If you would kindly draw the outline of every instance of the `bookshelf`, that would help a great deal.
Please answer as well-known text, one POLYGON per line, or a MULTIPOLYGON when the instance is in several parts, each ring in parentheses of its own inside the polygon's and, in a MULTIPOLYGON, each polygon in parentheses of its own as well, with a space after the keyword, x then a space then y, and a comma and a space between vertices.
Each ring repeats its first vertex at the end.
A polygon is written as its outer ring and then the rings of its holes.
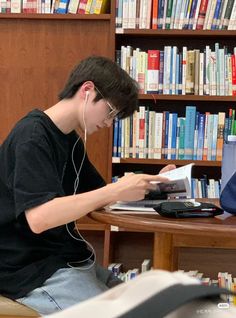
MULTIPOLYGON (((235 45, 234 39, 236 35, 236 30, 195 30, 181 29, 183 30, 171 29, 117 29, 115 37, 115 49, 119 51, 123 45, 125 47, 130 46, 134 50, 138 47, 141 51, 156 50, 163 50, 164 46, 176 46, 180 52, 185 45, 188 50, 200 49, 202 53, 207 45, 214 49, 214 43, 219 43, 221 47, 227 46, 228 52, 232 52, 235 45)), ((139 94, 139 104, 157 112, 169 111, 170 112, 175 112, 180 116, 184 116, 185 107, 188 105, 195 105, 200 113, 210 112, 212 114, 220 112, 225 112, 227 117, 230 108, 235 108, 236 102, 236 96, 196 95, 139 94)), ((188 160, 145 159, 129 158, 122 158, 114 157, 112 160, 112 176, 121 176, 124 172, 135 171, 143 171, 149 173, 156 173, 160 168, 169 163, 173 163, 178 166, 188 164, 188 160)), ((196 164, 193 168, 193 178, 199 178, 203 175, 208 175, 209 178, 213 178, 220 179, 221 175, 221 162, 214 160, 190 160, 196 164)))
MULTIPOLYGON (((122 45, 127 46, 138 47, 142 50, 155 49, 163 49, 164 45, 175 45, 181 48, 186 45, 189 49, 200 49, 203 51, 206 45, 213 46, 217 41, 222 46, 226 45, 231 53, 235 44, 236 31, 230 30, 163 30, 141 29, 125 29, 115 33, 115 50, 119 49, 122 45)), ((209 111, 215 113, 221 111, 228 112, 229 108, 235 108, 236 104, 236 96, 173 95, 139 94, 139 100, 141 105, 147 105, 152 109, 163 111, 166 110, 175 111, 181 115, 184 115, 184 109, 186 105, 196 105, 198 110, 201 112, 209 111)), ((110 235, 111 245, 115 246, 112 252, 109 248, 110 261, 114 262, 124 262, 126 266, 131 268, 140 265, 144 258, 152 258, 153 238, 152 234, 142 232, 132 232, 121 228, 118 232, 112 231, 110 235)), ((227 264, 232 271, 232 255, 233 250, 223 250, 211 249, 204 237, 198 242, 200 248, 193 250, 186 240, 185 246, 180 248, 179 264, 180 268, 192 269, 197 266, 197 268, 213 276, 220 268, 220 264, 222 264, 222 269, 227 271, 227 264), (209 266, 209 263, 213 265, 212 270, 209 266)), ((149 159, 123 158, 112 158, 110 165, 109 178, 115 175, 121 175, 127 171, 141 170, 148 173, 155 173, 163 166, 169 163, 174 163, 178 166, 184 165, 194 161, 183 160, 149 159)), ((200 176, 205 173, 210 177, 221 178, 221 161, 196 160, 192 173, 196 176, 200 176)), ((112 2, 111 13, 115 17, 115 4, 112 2)), ((112 154, 112 144, 109 144, 109 154, 112 154)), ((110 130, 111 140, 113 132, 110 130)), ((178 246, 178 241, 176 237, 176 243, 178 246)), ((115 60, 115 51, 113 57, 115 60)))

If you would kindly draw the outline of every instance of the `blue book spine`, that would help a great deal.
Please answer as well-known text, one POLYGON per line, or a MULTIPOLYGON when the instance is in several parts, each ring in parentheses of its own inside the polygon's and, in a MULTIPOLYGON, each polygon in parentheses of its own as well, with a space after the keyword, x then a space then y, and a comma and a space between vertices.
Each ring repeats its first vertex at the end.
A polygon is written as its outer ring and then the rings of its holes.
POLYGON ((211 26, 211 30, 213 30, 217 29, 217 21, 219 17, 220 12, 221 4, 223 1, 224 0, 217 0, 217 1, 213 17, 213 21, 211 26))
POLYGON ((198 121, 199 121, 198 126, 198 134, 197 151, 197 160, 202 160, 203 154, 204 139, 205 123, 205 114, 199 114, 198 121))
POLYGON ((120 159, 121 155, 121 147, 122 131, 122 126, 121 119, 119 119, 118 128, 118 142, 117 157, 119 157, 120 159))
POLYGON ((218 120, 218 116, 219 115, 215 114, 213 116, 213 126, 212 143, 212 153, 211 160, 216 160, 216 156, 217 140, 217 136, 218 120))
POLYGON ((177 152, 176 148, 177 132, 177 123, 178 117, 177 113, 172 113, 172 130, 171 147, 171 159, 174 160, 176 159, 176 150, 177 152))
POLYGON ((118 155, 118 135, 119 125, 119 121, 117 117, 116 117, 114 121, 113 128, 113 157, 117 157, 118 155))
POLYGON ((193 29, 194 16, 195 14, 198 1, 199 0, 193 0, 190 13, 189 18, 188 29, 193 29))
POLYGON ((157 27, 158 29, 162 29, 163 28, 163 24, 164 12, 165 0, 160 0, 158 6, 159 6, 158 11, 158 23, 157 27))
POLYGON ((224 143, 227 142, 228 138, 228 132, 229 118, 225 118, 224 134, 224 143))
POLYGON ((199 126, 198 128, 199 122, 199 112, 196 112, 195 126, 194 135, 194 148, 193 159, 196 160, 197 160, 197 146, 198 140, 199 126))
POLYGON ((165 132, 164 147, 164 159, 167 159, 168 145, 168 139, 169 123, 169 113, 167 110, 165 113, 165 132))
POLYGON ((185 137, 184 141, 185 147, 185 152, 184 159, 188 160, 192 160, 193 159, 194 141, 194 131, 195 127, 196 111, 196 106, 186 106, 186 116, 185 133, 185 137))
POLYGON ((185 146, 184 148, 185 127, 185 123, 186 119, 184 118, 180 118, 180 124, 179 141, 179 147, 178 154, 179 154, 178 156, 180 160, 184 159, 184 150, 185 146))
POLYGON ((70 0, 60 0, 58 9, 56 11, 57 14, 66 14, 67 12, 69 1, 70 0))

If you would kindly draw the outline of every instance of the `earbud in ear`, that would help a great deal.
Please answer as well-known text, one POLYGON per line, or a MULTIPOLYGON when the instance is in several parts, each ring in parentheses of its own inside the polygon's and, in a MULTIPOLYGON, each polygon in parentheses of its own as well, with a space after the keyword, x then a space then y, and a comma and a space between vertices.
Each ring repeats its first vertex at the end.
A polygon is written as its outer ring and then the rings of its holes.
POLYGON ((89 95, 89 91, 86 91, 86 102, 87 102, 89 95))

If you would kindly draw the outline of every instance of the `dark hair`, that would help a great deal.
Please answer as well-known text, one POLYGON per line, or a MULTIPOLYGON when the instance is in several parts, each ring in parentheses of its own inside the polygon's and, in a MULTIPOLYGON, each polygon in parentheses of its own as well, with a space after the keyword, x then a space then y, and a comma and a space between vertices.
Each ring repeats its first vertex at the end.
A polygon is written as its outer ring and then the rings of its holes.
POLYGON ((92 81, 97 88, 101 93, 98 92, 94 100, 95 102, 103 98, 104 98, 119 111, 119 117, 124 118, 130 116, 138 107, 138 83, 134 80, 122 69, 114 62, 106 57, 96 56, 92 56, 83 60, 77 65, 75 66, 70 75, 64 88, 59 95, 59 100, 72 98, 84 82, 88 81, 92 81))

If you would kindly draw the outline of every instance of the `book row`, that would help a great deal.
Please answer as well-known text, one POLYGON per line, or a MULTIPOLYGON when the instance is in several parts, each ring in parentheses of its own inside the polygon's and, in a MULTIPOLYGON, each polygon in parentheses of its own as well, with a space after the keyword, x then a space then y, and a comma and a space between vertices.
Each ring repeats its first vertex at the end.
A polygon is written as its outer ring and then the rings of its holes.
POLYGON ((108 7, 109 3, 109 0, 0 0, 0 13, 28 13, 51 14, 64 14, 68 13, 73 14, 99 14, 107 12, 108 7))
MULTIPOLYGON (((191 185, 190 183, 191 191, 191 198, 195 199, 204 198, 211 198, 219 199, 221 191, 221 180, 217 180, 210 178, 208 179, 206 175, 202 176, 204 177, 198 179, 196 178, 191 178, 191 185)), ((119 177, 117 176, 112 177, 112 182, 114 182, 118 181, 119 177)))
POLYGON ((142 273, 147 271, 151 269, 151 260, 149 259, 144 259, 141 265, 141 268, 136 268, 126 271, 128 272, 123 272, 123 267, 122 263, 113 263, 109 264, 108 268, 113 274, 121 279, 121 280, 126 282, 130 280, 135 278, 139 273, 142 273))
POLYGON ((225 112, 220 112, 216 115, 209 112, 201 113, 196 110, 196 106, 186 106, 185 117, 181 117, 176 113, 170 113, 169 111, 157 112, 150 110, 144 106, 139 106, 139 111, 135 111, 133 115, 124 119, 115 119, 113 127, 113 157, 124 158, 167 159, 174 160, 178 159, 183 160, 213 160, 222 161, 223 142, 227 140, 228 136, 236 134, 235 110, 230 109, 227 118, 225 112))
POLYGON ((178 49, 177 46, 164 46, 164 50, 155 49, 143 51, 139 48, 134 49, 130 46, 121 46, 121 49, 116 51, 116 61, 127 73, 139 83, 140 94, 157 94, 186 95, 236 96, 236 46, 232 52, 228 52, 227 47, 221 48, 218 42, 214 44, 214 49, 207 45, 202 53, 199 49, 189 50, 185 45, 182 49, 178 49))
POLYGON ((116 0, 116 23, 117 33, 122 32, 123 29, 167 29, 212 30, 236 30, 236 2, 233 0, 116 0))
MULTIPOLYGON (((233 275, 227 272, 218 272, 217 279, 212 279, 208 277, 205 277, 203 273, 202 273, 197 270, 183 271, 185 270, 179 270, 177 271, 199 280, 201 284, 206 285, 213 285, 217 287, 224 288, 234 292, 236 291, 236 277, 233 277, 233 275)), ((121 271, 123 266, 122 263, 113 263, 109 264, 108 269, 113 272, 114 275, 118 277, 122 280, 126 282, 138 276, 139 274, 152 269, 151 264, 151 259, 145 259, 141 265, 141 269, 137 268, 131 269, 126 272, 121 271)), ((236 305, 236 295, 224 295, 223 298, 227 303, 236 305)))
MULTIPOLYGON (((227 272, 218 272, 217 278, 213 279, 203 276, 205 275, 197 270, 183 271, 185 270, 179 270, 180 272, 185 273, 191 277, 193 277, 199 279, 202 284, 207 285, 213 285, 217 287, 224 288, 225 288, 234 292, 236 291, 236 277, 233 277, 233 275, 227 272)), ((225 295, 224 294, 223 299, 229 303, 234 303, 232 304, 236 305, 236 296, 230 295, 225 295)))

